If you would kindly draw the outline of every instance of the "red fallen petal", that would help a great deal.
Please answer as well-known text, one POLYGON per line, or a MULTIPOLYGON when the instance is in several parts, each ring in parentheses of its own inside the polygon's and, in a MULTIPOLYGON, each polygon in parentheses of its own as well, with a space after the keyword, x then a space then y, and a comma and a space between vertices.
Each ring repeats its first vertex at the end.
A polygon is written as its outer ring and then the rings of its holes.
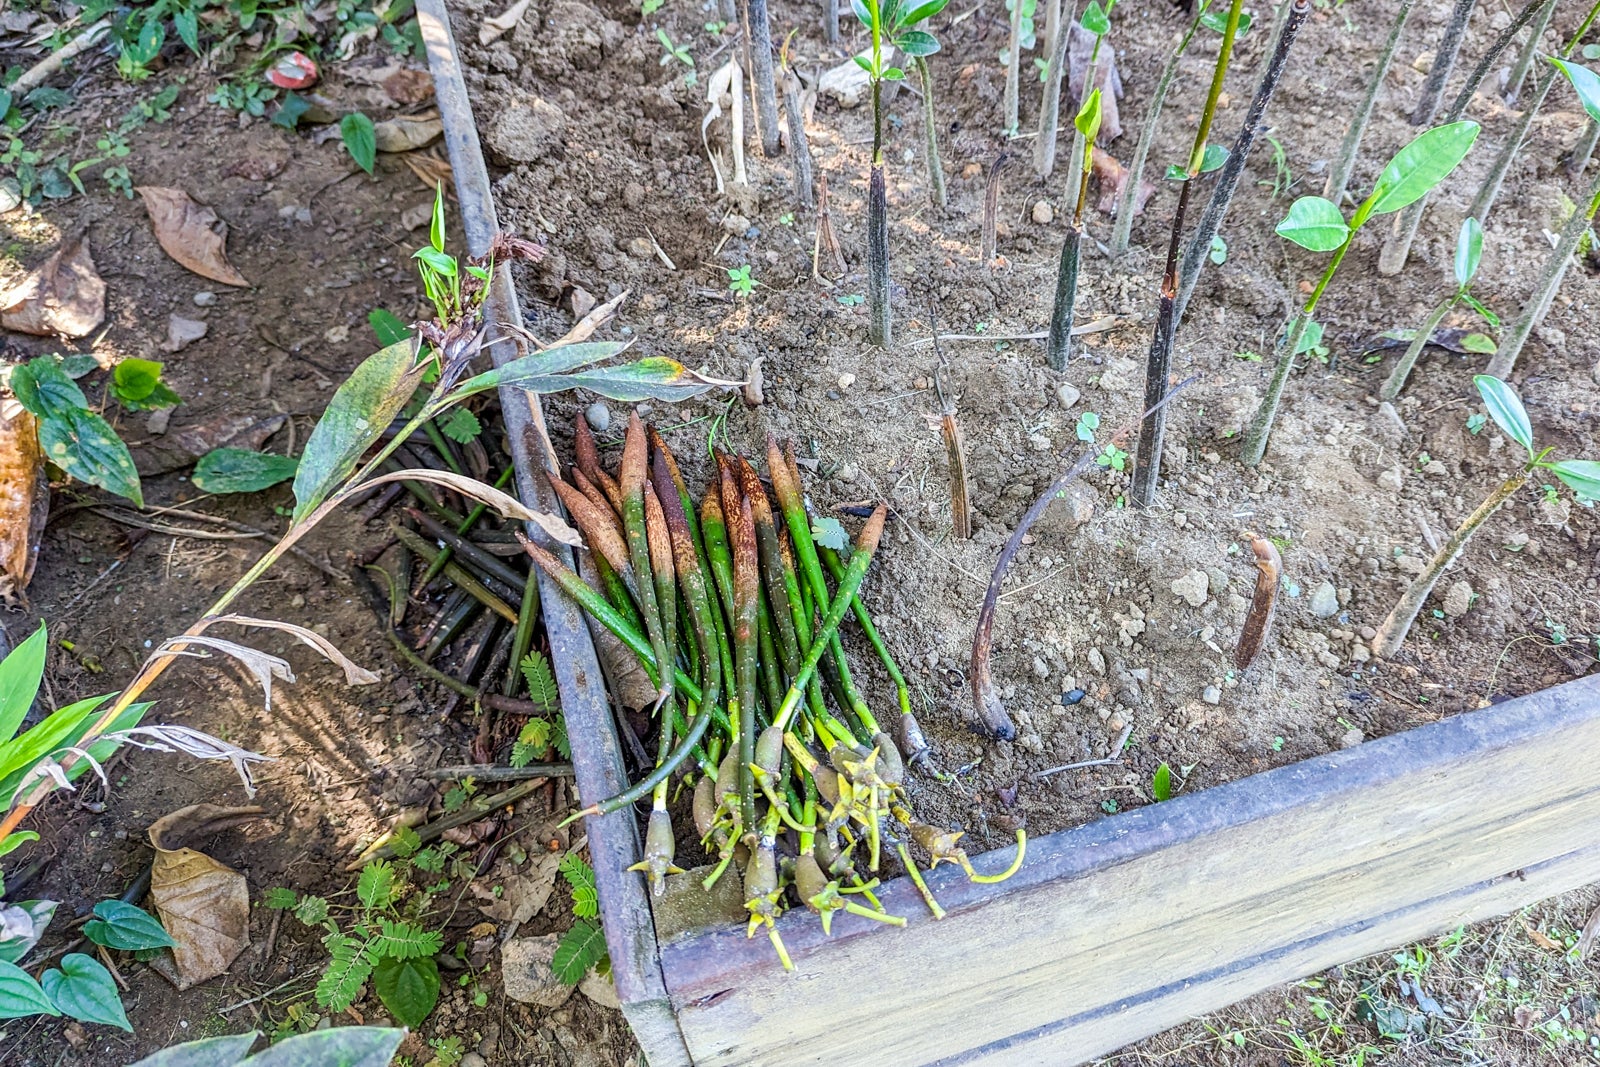
POLYGON ((296 51, 283 56, 265 76, 272 85, 291 90, 300 90, 310 87, 319 80, 319 71, 314 61, 300 52, 296 51))

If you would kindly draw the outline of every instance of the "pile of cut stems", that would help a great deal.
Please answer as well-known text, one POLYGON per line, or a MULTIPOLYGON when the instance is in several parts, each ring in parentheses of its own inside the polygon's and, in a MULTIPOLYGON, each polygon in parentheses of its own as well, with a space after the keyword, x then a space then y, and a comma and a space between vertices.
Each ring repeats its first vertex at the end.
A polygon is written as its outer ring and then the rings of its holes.
POLYGON ((800 904, 819 916, 826 931, 838 910, 887 924, 904 926, 905 918, 887 913, 874 893, 885 852, 893 850, 936 916, 942 914, 907 846, 915 841, 932 863, 955 862, 977 881, 996 881, 1010 875, 977 876, 956 834, 916 822, 910 810, 902 750, 880 724, 855 682, 838 634, 842 620, 852 613, 897 688, 902 736, 919 737, 905 681, 858 594, 887 520, 887 506, 877 506, 848 551, 835 552, 815 541, 794 455, 769 439, 766 458, 773 496, 745 458, 718 453, 712 482, 697 502, 664 440, 631 416, 616 472, 602 467, 597 444, 580 417, 570 481, 553 480, 588 548, 579 553, 580 575, 526 539, 526 553, 637 658, 655 688, 656 765, 634 786, 572 816, 605 814, 650 798, 642 871, 656 893, 678 868, 668 798, 675 779, 692 792, 693 818, 711 867, 707 889, 734 870, 742 877, 750 937, 763 926, 786 969, 792 966, 774 922, 783 911, 800 904))

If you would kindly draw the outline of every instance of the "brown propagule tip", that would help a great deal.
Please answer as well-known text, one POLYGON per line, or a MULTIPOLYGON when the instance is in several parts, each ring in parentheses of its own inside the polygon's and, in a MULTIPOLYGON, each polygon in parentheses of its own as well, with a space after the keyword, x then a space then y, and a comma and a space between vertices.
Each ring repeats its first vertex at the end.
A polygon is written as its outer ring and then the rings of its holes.
POLYGON ((596 441, 583 413, 579 412, 575 419, 574 447, 575 465, 592 483, 599 484, 598 473, 603 470, 596 441))
POLYGON ((1256 582, 1249 610, 1234 653, 1235 666, 1241 670, 1247 668, 1260 652, 1265 642, 1274 613, 1282 571, 1282 563, 1279 551, 1271 541, 1256 534, 1247 532, 1257 568, 1256 582))
POLYGON ((630 413, 629 423, 624 440, 624 447, 617 481, 624 500, 628 500, 636 493, 641 492, 646 478, 646 463, 647 443, 641 419, 636 412, 630 413))
POLYGON ((635 578, 627 548, 614 516, 609 510, 603 509, 577 489, 567 484, 554 474, 549 474, 548 480, 582 534, 589 548, 602 556, 615 572, 631 586, 635 578))
POLYGON ((569 471, 572 476, 572 485, 585 495, 597 508, 601 514, 611 514, 620 536, 621 530, 621 519, 614 507, 610 498, 577 466, 572 466, 569 471))
POLYGON ((676 570, 672 538, 663 504, 653 484, 647 481, 643 488, 646 532, 652 566, 659 581, 663 576, 669 580, 675 578, 676 570))

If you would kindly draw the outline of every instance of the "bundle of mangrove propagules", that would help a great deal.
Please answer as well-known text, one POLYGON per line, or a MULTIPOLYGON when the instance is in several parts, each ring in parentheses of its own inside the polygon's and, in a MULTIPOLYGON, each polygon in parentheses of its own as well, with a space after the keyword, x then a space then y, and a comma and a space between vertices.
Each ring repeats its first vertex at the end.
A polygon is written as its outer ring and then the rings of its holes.
POLYGON ((1016 864, 998 876, 977 876, 955 834, 917 822, 910 811, 901 746, 881 727, 855 682, 838 635, 841 621, 852 613, 898 691, 901 736, 916 757, 922 747, 906 684, 858 594, 885 525, 887 507, 876 508, 848 551, 817 543, 793 454, 769 440, 767 462, 773 497, 746 458, 718 454, 713 481, 697 503, 664 441, 632 416, 616 473, 604 469, 594 440, 580 418, 570 482, 554 482, 588 548, 580 554, 581 577, 534 543, 523 541, 527 553, 636 657, 655 689, 656 763, 636 785, 573 816, 612 812, 651 797, 642 871, 658 894, 666 875, 679 873, 667 796, 675 775, 692 792, 695 826, 713 864, 706 888, 735 869, 742 874, 751 937, 763 925, 786 968, 792 966, 773 921, 796 903, 821 916, 825 931, 839 909, 896 926, 906 919, 888 914, 873 893, 887 846, 891 846, 936 917, 942 914, 907 847, 913 841, 928 854, 930 865, 953 861, 977 881, 1000 881, 1020 866, 1025 836, 1019 831, 1016 864))

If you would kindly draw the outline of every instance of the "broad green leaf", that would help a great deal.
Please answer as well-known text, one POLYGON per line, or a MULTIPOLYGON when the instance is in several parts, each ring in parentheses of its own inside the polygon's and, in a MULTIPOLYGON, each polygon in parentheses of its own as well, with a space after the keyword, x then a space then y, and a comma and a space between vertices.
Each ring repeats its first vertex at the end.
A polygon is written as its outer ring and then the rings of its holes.
MULTIPOLYGON (((1497 345, 1494 339, 1485 334, 1476 332, 1463 335, 1458 342, 1461 348, 1465 351, 1480 354, 1493 355, 1497 350, 1497 345)), ((1480 313, 1488 311, 1480 307, 1480 313)))
MULTIPOLYGON (((135 1063, 131 1067, 233 1067, 244 1059, 259 1036, 258 1031, 251 1031, 243 1034, 209 1038, 175 1045, 159 1051, 135 1063)), ((306 1060, 308 1066, 319 1061, 306 1060)))
POLYGON ((351 156, 362 170, 369 174, 373 173, 376 154, 376 140, 374 124, 370 118, 359 112, 353 112, 344 116, 340 121, 339 128, 344 145, 351 156))
POLYGON ((68 408, 40 418, 39 439, 45 457, 72 477, 129 499, 138 507, 143 507, 142 489, 137 470, 125 444, 102 416, 81 408, 68 408))
POLYGON ((1501 430, 1532 454, 1533 450, 1533 440, 1530 420, 1523 404, 1515 390, 1501 379, 1481 374, 1474 377, 1474 382, 1485 402, 1489 415, 1501 430))
POLYGON ((143 401, 151 395, 160 381, 164 363, 132 357, 128 357, 118 362, 113 371, 114 391, 119 400, 135 402, 143 401))
POLYGON ((82 932, 90 941, 108 948, 124 951, 139 951, 155 948, 176 946, 175 942, 156 918, 134 905, 118 900, 105 900, 94 906, 93 913, 97 918, 85 924, 82 932))
POLYGON ((43 974, 41 984, 45 993, 60 1013, 81 1021, 115 1026, 133 1032, 127 1019, 117 987, 107 969, 93 958, 81 953, 70 953, 60 960, 60 969, 49 969, 43 974))
POLYGON ((1163 761, 1159 766, 1153 777, 1152 784, 1152 795, 1156 802, 1167 801, 1171 796, 1171 770, 1169 765, 1163 761))
POLYGON ((198 40, 198 18, 196 12, 191 8, 177 10, 173 15, 174 26, 181 40, 196 56, 200 55, 198 40))
POLYGON ((0 120, 3 120, 10 111, 13 100, 13 95, 9 90, 0 89, 0 120))
POLYGON ((1551 465, 1550 469, 1583 499, 1590 502, 1600 501, 1600 462, 1581 460, 1564 460, 1551 465))
POLYGON ((368 321, 380 345, 386 347, 410 339, 413 335, 412 330, 398 316, 384 308, 374 308, 368 315, 368 321))
POLYGON ((286 91, 280 104, 270 120, 273 125, 286 129, 295 129, 305 114, 311 110, 311 103, 295 91, 286 91))
POLYGON ((415 362, 413 341, 405 341, 390 345, 366 359, 337 390, 307 441, 295 476, 294 491, 297 503, 293 516, 296 522, 308 515, 350 476, 361 456, 380 436, 410 398, 425 368, 415 362))
POLYGON ((1482 254, 1484 235, 1482 228, 1477 220, 1469 216, 1463 220, 1458 236, 1454 259, 1454 274, 1459 287, 1464 288, 1470 284, 1478 269, 1482 254))
POLYGON ((60 370, 70 378, 77 380, 100 368, 99 360, 91 354, 85 353, 79 353, 66 356, 59 363, 60 370))
MULTIPOLYGON (((36 945, 51 922, 59 902, 44 900, 31 900, 8 906, 21 910, 26 914, 32 926, 32 933, 13 936, 0 941, 0 962, 17 963, 36 945)), ((10 835, 0 845, 0 855, 10 850, 2 846, 14 839, 37 840, 38 835, 29 830, 10 835)), ((0 908, 8 907, 0 902, 0 908)))
POLYGON ((1310 251, 1326 253, 1336 250, 1348 239, 1350 231, 1338 207, 1328 200, 1317 196, 1303 196, 1292 204, 1288 214, 1275 230, 1280 236, 1310 251))
POLYGON ((909 30, 902 34, 895 43, 905 54, 914 57, 924 57, 937 53, 941 47, 940 42, 930 33, 918 30, 909 30))
POLYGON ((1102 122, 1102 109, 1101 90, 1096 88, 1087 97, 1075 118, 1076 129, 1084 138, 1085 144, 1092 144, 1097 138, 1102 122))
POLYGON ((60 1016, 61 1012, 55 1007, 40 984, 14 963, 0 960, 0 1019, 22 1018, 38 1015, 60 1016))
POLYGON ((450 403, 502 386, 521 385, 530 379, 560 374, 612 357, 627 348, 626 343, 606 342, 589 342, 550 348, 521 357, 494 369, 459 383, 450 395, 450 403))
POLYGON ((437 963, 431 956, 406 959, 382 958, 375 964, 372 975, 374 987, 380 1000, 391 1013, 396 1021, 410 1028, 416 1028, 426 1019, 437 1003, 440 990, 440 981, 437 963))
POLYGON ((1084 30, 1098 37, 1103 36, 1110 31, 1110 23, 1108 14, 1097 0, 1091 0, 1079 19, 1079 23, 1084 30))
POLYGON ((862 24, 870 29, 876 17, 876 6, 871 7, 863 0, 851 0, 851 6, 854 13, 862 24))
POLYGON ((599 924, 589 919, 579 919, 563 936, 552 958, 552 971, 557 979, 569 985, 577 985, 592 967, 607 954, 603 930, 599 924))
POLYGON ((1477 139, 1481 127, 1473 121, 1461 121, 1424 131, 1398 152, 1384 169, 1368 202, 1372 213, 1390 213, 1404 208, 1433 190, 1460 164, 1477 139))
POLYGON ((1306 324, 1297 343, 1293 354, 1297 356, 1310 352, 1322 345, 1324 330, 1323 324, 1316 321, 1311 321, 1306 324))
MULTIPOLYGON (((1227 12, 1213 9, 1204 12, 1201 16, 1200 23, 1208 29, 1220 34, 1226 32, 1227 12)), ((1252 22, 1252 15, 1248 12, 1241 12, 1236 32, 1236 39, 1242 39, 1246 34, 1252 22)))
POLYGON ((37 629, 0 662, 0 745, 11 740, 35 699, 43 677, 47 647, 46 626, 42 621, 37 629))
POLYGON ((30 767, 39 759, 68 743, 74 729, 110 697, 106 695, 87 699, 61 708, 35 726, 0 746, 0 780, 14 772, 30 767))
POLYGON ((23 407, 41 419, 67 411, 88 409, 88 402, 82 391, 64 371, 53 357, 43 356, 13 368, 10 378, 11 389, 23 407))
POLYGON ((882 79, 889 81, 899 81, 904 80, 905 76, 904 69, 897 67, 887 67, 882 73, 882 79))
POLYGON ((866 56, 860 55, 855 55, 852 58, 859 67, 870 74, 872 69, 870 60, 866 56))
POLYGON ((369 1067, 387 1067, 405 1034, 403 1029, 353 1026, 335 1028, 292 1037, 277 1043, 247 1061, 247 1067, 369 1067))
MULTIPOLYGON (((1550 56, 1550 61, 1564 74, 1578 95, 1581 105, 1591 121, 1600 122, 1600 76, 1588 68, 1550 56)), ((1585 50, 1585 58, 1596 58, 1589 55, 1585 50)))
POLYGON ((429 239, 431 247, 442 254, 445 249, 445 200, 442 182, 436 182, 436 196, 430 219, 429 239))
POLYGON ((690 399, 724 383, 703 380, 693 375, 673 359, 662 357, 650 357, 633 363, 572 374, 535 377, 519 382, 523 388, 540 393, 552 393, 579 388, 584 388, 611 399, 628 403, 650 400, 673 402, 690 399))
MULTIPOLYGON (((23 830, 10 833, 0 839, 0 857, 7 855, 24 844, 39 840, 39 836, 36 832, 23 830)), ((0 797, 8 805, 10 797, 0 797)), ((0 890, 3 890, 3 881, 0 881, 0 890)))
POLYGON ((1207 144, 1203 152, 1200 173, 1209 173, 1218 169, 1225 165, 1229 157, 1229 150, 1220 145, 1214 144, 1207 144))
POLYGON ((196 465, 191 479, 196 486, 208 493, 235 493, 260 491, 294 477, 300 462, 296 458, 233 448, 219 448, 205 455, 196 465))
POLYGON ((413 258, 421 261, 437 273, 446 277, 454 277, 458 271, 458 266, 455 257, 429 247, 420 249, 413 253, 413 258))
POLYGON ((912 8, 907 12, 899 17, 899 24, 903 26, 914 26, 940 13, 947 5, 950 0, 926 0, 928 1, 912 8))

